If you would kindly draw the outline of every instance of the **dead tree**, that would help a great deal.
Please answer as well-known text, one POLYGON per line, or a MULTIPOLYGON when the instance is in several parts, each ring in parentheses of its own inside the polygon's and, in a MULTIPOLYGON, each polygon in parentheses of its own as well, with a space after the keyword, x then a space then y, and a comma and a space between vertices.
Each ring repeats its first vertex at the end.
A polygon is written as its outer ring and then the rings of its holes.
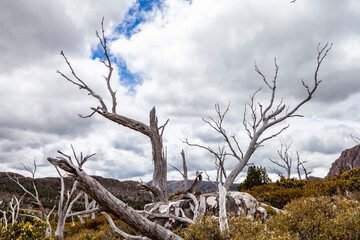
POLYGON ((308 172, 307 169, 306 169, 304 164, 308 162, 307 160, 301 161, 300 158, 298 151, 296 151, 297 157, 297 170, 299 178, 300 181, 301 179, 301 171, 303 171, 305 175, 305 179, 308 180, 309 180, 308 176, 313 172, 308 172))
POLYGON ((184 182, 184 190, 186 191, 188 188, 188 177, 186 161, 185 154, 184 150, 182 150, 180 154, 181 154, 182 158, 183 166, 183 172, 176 167, 170 164, 170 166, 176 170, 182 175, 184 182))
POLYGON ((36 162, 35 159, 33 163, 34 167, 32 168, 28 165, 24 165, 23 163, 24 168, 32 175, 32 184, 35 194, 34 194, 25 188, 20 182, 18 177, 14 174, 14 176, 10 176, 6 171, 7 176, 20 187, 22 188, 24 192, 32 197, 35 201, 34 203, 39 207, 41 214, 40 218, 42 221, 46 221, 46 216, 47 216, 45 208, 43 206, 39 196, 37 188, 35 182, 35 175, 37 168, 36 162))
POLYGON ((97 99, 99 105, 96 107, 91 107, 92 113, 86 116, 78 115, 83 118, 90 118, 96 113, 113 122, 141 133, 149 137, 152 147, 152 158, 154 166, 153 179, 153 187, 148 187, 148 185, 142 186, 151 192, 154 202, 168 202, 167 173, 167 160, 164 152, 162 139, 165 127, 168 122, 168 120, 161 126, 159 126, 156 114, 155 107, 150 111, 149 120, 149 125, 122 115, 117 113, 117 106, 116 91, 113 90, 111 84, 111 80, 113 69, 111 61, 108 53, 107 40, 104 33, 104 17, 101 23, 102 32, 101 36, 97 31, 96 35, 104 52, 105 59, 101 59, 101 61, 108 70, 107 76, 104 76, 107 88, 111 98, 111 111, 101 96, 99 95, 92 89, 76 74, 71 64, 68 60, 63 51, 60 52, 70 70, 72 75, 72 78, 59 71, 56 72, 68 81, 83 90, 87 91, 89 95, 97 99))
POLYGON ((46 231, 45 235, 47 236, 51 236, 51 226, 49 218, 54 209, 55 209, 56 205, 55 205, 51 211, 47 214, 45 209, 43 206, 39 196, 37 188, 35 182, 35 175, 37 168, 36 162, 35 159, 33 163, 34 167, 33 168, 28 165, 23 164, 24 168, 29 172, 31 173, 32 177, 32 184, 35 194, 34 194, 24 187, 20 182, 18 177, 14 174, 14 176, 10 176, 6 171, 7 176, 20 187, 22 188, 25 193, 26 194, 30 195, 35 201, 34 203, 39 207, 41 213, 40 217, 34 216, 36 215, 21 214, 21 215, 39 219, 46 222, 48 226, 46 229, 46 231))
MULTIPOLYGON (((226 205, 226 198, 228 189, 225 188, 224 183, 226 180, 227 174, 224 165, 226 156, 228 155, 225 149, 225 146, 222 146, 222 147, 218 145, 218 149, 214 150, 210 147, 206 147, 202 145, 190 143, 187 139, 183 142, 190 146, 196 147, 204 149, 213 154, 213 155, 215 159, 215 166, 217 171, 216 182, 217 191, 219 196, 219 223, 220 231, 223 232, 227 230, 228 228, 227 214, 226 205)), ((208 179, 211 183, 210 177, 206 174, 208 178, 208 179)))
MULTIPOLYGON (((131 227, 150 239, 163 239, 165 240, 176 239, 180 240, 181 238, 169 230, 147 219, 136 212, 133 208, 129 207, 125 203, 118 199, 108 191, 99 183, 93 178, 88 175, 81 167, 85 163, 83 162, 77 166, 72 162, 71 158, 66 159, 63 157, 59 157, 56 159, 48 157, 48 161, 55 166, 56 166, 69 173, 69 176, 78 181, 86 193, 98 203, 100 212, 104 211, 111 213, 116 217, 128 224, 131 227)), ((86 157, 83 159, 87 159, 90 157, 86 157)), ((60 151, 59 153, 63 155, 60 151)))
POLYGON ((302 81, 302 85, 305 91, 306 95, 302 100, 293 107, 287 106, 281 99, 277 104, 276 96, 277 82, 279 67, 277 64, 276 59, 274 60, 275 68, 275 72, 271 81, 268 80, 255 63, 255 70, 259 75, 271 93, 269 103, 265 104, 261 104, 254 99, 261 89, 257 90, 250 98, 250 102, 245 105, 242 123, 245 131, 249 138, 249 142, 247 148, 243 149, 240 145, 235 135, 229 135, 223 125, 224 118, 229 109, 229 105, 223 114, 218 104, 215 105, 215 109, 218 119, 209 118, 209 120, 204 119, 202 120, 223 137, 224 142, 227 146, 228 154, 238 160, 238 161, 226 179, 224 186, 228 191, 237 177, 249 161, 256 150, 267 141, 277 136, 289 127, 289 124, 270 136, 263 136, 266 131, 267 130, 281 123, 285 120, 292 117, 302 117, 302 115, 297 114, 298 109, 312 99, 321 82, 318 78, 318 74, 323 61, 332 47, 332 44, 326 44, 321 48, 318 44, 317 51, 316 66, 315 68, 312 86, 302 81), (248 110, 250 113, 250 118, 248 115, 248 110))
MULTIPOLYGON (((6 214, 6 210, 0 210, 1 213, 3 213, 3 218, 2 216, 3 221, 3 225, 6 229, 8 225, 8 223, 6 214)), ((0 206, 3 202, 3 200, 0 200, 0 206)))
MULTIPOLYGON (((57 228, 54 235, 60 239, 64 239, 64 232, 65 222, 71 211, 73 204, 82 196, 83 192, 81 191, 79 192, 77 191, 78 181, 74 181, 71 191, 67 193, 67 199, 65 203, 65 188, 64 177, 60 172, 56 165, 55 167, 56 169, 60 178, 61 186, 60 194, 60 198, 58 206, 58 217, 57 228)), ((74 150, 72 146, 72 148, 74 156, 78 163, 80 167, 81 167, 84 162, 88 159, 84 159, 81 152, 80 160, 76 155, 74 150)), ((67 155, 63 154, 62 155, 64 156, 70 159, 71 159, 71 157, 67 155)), ((93 156, 91 155, 86 158, 93 156)))
MULTIPOLYGON (((290 154, 289 155, 289 150, 292 144, 292 142, 288 145, 285 143, 281 142, 281 145, 280 150, 277 150, 278 156, 279 156, 281 160, 280 161, 271 159, 272 158, 268 158, 272 163, 281 168, 285 169, 287 175, 286 175, 289 180, 291 175, 292 169, 292 164, 293 160, 290 154)), ((279 174, 280 171, 273 168, 269 168, 280 175, 279 174)))
MULTIPOLYGON (((89 198, 87 194, 85 192, 84 194, 84 198, 85 210, 89 211, 96 208, 97 206, 96 207, 96 202, 97 201, 93 200, 90 202, 89 203, 89 198)), ((91 219, 95 219, 95 212, 92 212, 91 215, 91 219)))
POLYGON ((16 220, 17 221, 19 214, 20 209, 20 205, 25 195, 25 194, 21 196, 19 200, 15 195, 14 195, 11 200, 9 204, 11 216, 12 222, 12 224, 14 224, 16 220), (15 204, 14 202, 15 199, 15 204))
POLYGON ((104 212, 101 212, 102 215, 106 218, 109 223, 109 224, 113 230, 125 239, 130 240, 152 240, 148 238, 147 237, 137 236, 133 236, 126 233, 121 230, 117 227, 112 219, 109 215, 104 212))
POLYGON ((0 212, 4 213, 3 214, 3 218, 2 216, 3 221, 3 225, 6 229, 8 225, 8 223, 6 213, 6 211, 4 210, 0 210, 0 212))
POLYGON ((55 204, 54 206, 50 211, 45 217, 45 220, 42 219, 37 216, 33 215, 26 214, 22 214, 20 215, 25 216, 38 219, 42 221, 45 221, 46 222, 48 226, 45 231, 45 236, 47 237, 51 237, 52 235, 52 230, 50 222, 50 217, 56 206, 55 204))

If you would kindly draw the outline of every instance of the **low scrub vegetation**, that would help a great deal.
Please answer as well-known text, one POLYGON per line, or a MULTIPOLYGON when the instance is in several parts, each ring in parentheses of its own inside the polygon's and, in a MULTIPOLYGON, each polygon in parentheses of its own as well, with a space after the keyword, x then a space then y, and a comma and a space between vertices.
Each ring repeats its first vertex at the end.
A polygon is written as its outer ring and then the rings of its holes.
MULTIPOLYGON (((197 222, 183 229, 174 230, 177 234, 185 239, 192 240, 259 239, 345 239, 360 239, 360 191, 360 168, 344 173, 334 178, 323 181, 301 181, 294 179, 287 180, 283 179, 274 183, 252 187, 248 192, 255 196, 259 201, 264 201, 283 210, 279 213, 267 209, 270 217, 264 222, 254 219, 235 217, 231 215, 228 218, 229 230, 222 233, 219 228, 219 219, 213 216, 204 216, 197 222)), ((78 239, 96 240, 105 239, 124 239, 115 233, 103 216, 83 222, 66 223, 65 230, 65 239, 73 240, 78 239)), ((0 239, 54 239, 45 236, 46 223, 36 219, 27 218, 26 221, 9 224, 7 228, 0 223, 0 239)), ((138 234, 122 221, 114 220, 119 229, 133 235, 138 234)), ((56 222, 51 221, 53 230, 56 222)))
POLYGON ((183 230, 180 234, 186 239, 210 240, 235 239, 251 239, 255 240, 262 239, 342 239, 360 239, 360 206, 358 201, 346 198, 342 196, 324 196, 320 197, 312 197, 297 199, 288 204, 284 208, 284 212, 277 214, 264 223, 259 221, 246 218, 239 218, 229 217, 229 232, 221 233, 219 229, 218 220, 210 216, 205 216, 197 223, 183 230))
POLYGON ((22 222, 15 222, 14 224, 10 224, 7 228, 3 226, 1 222, 0 223, 0 239, 9 240, 36 240, 40 239, 47 240, 51 240, 52 238, 45 237, 45 231, 47 226, 46 222, 41 221, 37 219, 32 220, 34 221, 22 222))
POLYGON ((283 208, 286 204, 291 202, 291 200, 306 197, 331 196, 338 194, 344 194, 347 192, 351 192, 356 195, 360 189, 360 167, 347 172, 345 172, 340 175, 333 178, 322 181, 322 180, 309 181, 305 180, 289 179, 282 178, 282 179, 276 182, 267 184, 260 186, 253 186, 250 190, 246 191, 256 198, 258 201, 267 203, 277 208, 283 208))

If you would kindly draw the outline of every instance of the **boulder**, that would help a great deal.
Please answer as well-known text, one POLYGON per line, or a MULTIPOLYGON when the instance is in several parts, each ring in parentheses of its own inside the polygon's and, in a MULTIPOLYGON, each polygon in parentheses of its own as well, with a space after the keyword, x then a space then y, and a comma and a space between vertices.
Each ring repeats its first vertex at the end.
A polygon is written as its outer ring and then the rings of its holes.
MULTIPOLYGON (((267 215, 266 210, 260 206, 259 202, 251 195, 243 192, 229 191, 227 195, 226 204, 226 208, 228 213, 232 213, 234 216, 241 217, 255 218, 264 221, 267 215)), ((147 204, 144 209, 146 213, 148 212, 156 214, 167 214, 174 215, 180 217, 185 217, 189 219, 193 219, 194 215, 193 209, 195 205, 192 199, 187 198, 186 199, 184 195, 182 199, 173 200, 167 203, 155 203, 147 204)), ((218 200, 218 196, 214 193, 212 194, 204 194, 205 200, 205 214, 213 215, 218 216, 219 207, 218 200)), ((151 217, 150 215, 151 220, 153 220, 166 227, 170 229, 174 229, 184 227, 188 224, 185 222, 181 222, 177 220, 165 218, 151 217)))

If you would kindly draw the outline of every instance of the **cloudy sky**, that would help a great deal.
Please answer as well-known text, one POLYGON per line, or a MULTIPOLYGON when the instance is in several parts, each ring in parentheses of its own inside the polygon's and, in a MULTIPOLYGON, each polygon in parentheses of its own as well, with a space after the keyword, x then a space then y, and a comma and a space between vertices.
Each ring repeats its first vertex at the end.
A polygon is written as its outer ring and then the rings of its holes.
MULTIPOLYGON (((109 47, 115 67, 112 83, 117 92, 118 104, 118 113, 148 123, 148 114, 152 107, 156 106, 160 124, 170 119, 164 134, 164 143, 167 149, 169 163, 181 168, 181 149, 185 150, 191 177, 198 170, 206 170, 212 177, 215 173, 214 158, 202 150, 188 147, 180 140, 185 139, 215 148, 222 139, 202 121, 202 117, 215 117, 214 104, 219 103, 224 109, 230 100, 230 110, 224 123, 229 135, 238 135, 241 146, 246 147, 249 141, 242 127, 244 105, 255 90, 264 87, 255 100, 265 104, 269 99, 269 93, 254 69, 254 60, 269 80, 274 74, 274 56, 279 66, 277 97, 292 107, 307 95, 301 84, 302 79, 311 85, 315 68, 318 44, 333 43, 333 47, 321 66, 319 78, 323 81, 313 99, 298 111, 305 117, 290 119, 266 135, 290 123, 289 129, 257 151, 250 161, 258 166, 273 167, 267 158, 277 159, 276 150, 280 148, 280 140, 288 143, 293 142, 290 152, 298 151, 301 157, 308 160, 307 168, 315 176, 324 177, 331 165, 343 150, 355 146, 350 134, 359 135, 360 119, 360 27, 360 2, 356 0, 297 0, 294 4, 287 0, 222 0, 158 0, 150 1, 116 0, 97 1, 93 0, 74 1, 70 0, 20 0, 14 1, 0 0, 0 113, 0 171, 15 171, 26 175, 21 164, 31 163, 35 158, 38 165, 37 177, 56 176, 54 169, 45 159, 50 156, 57 157, 57 150, 70 153, 70 144, 85 154, 97 153, 85 166, 88 173, 120 179, 137 179, 151 180, 152 170, 150 141, 147 137, 115 124, 97 115, 89 119, 80 119, 77 114, 91 114, 90 107, 97 107, 97 102, 56 73, 56 69, 71 74, 59 53, 63 50, 80 77, 105 99, 109 99, 103 77, 107 70, 98 58, 101 54, 95 32, 101 29, 100 23, 103 16, 106 34, 110 40, 109 47)), ((180 175, 169 167, 169 179, 181 179, 180 175)), ((229 170, 237 161, 228 157, 226 166, 229 170)))

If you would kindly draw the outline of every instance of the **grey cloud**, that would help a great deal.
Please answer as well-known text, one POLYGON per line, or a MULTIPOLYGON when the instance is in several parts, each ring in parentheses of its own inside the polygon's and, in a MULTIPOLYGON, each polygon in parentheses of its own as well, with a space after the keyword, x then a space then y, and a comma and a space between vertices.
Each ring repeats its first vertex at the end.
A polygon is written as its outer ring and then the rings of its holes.
POLYGON ((295 133, 298 139, 296 139, 297 145, 300 151, 315 152, 325 154, 330 154, 328 155, 339 153, 348 147, 351 143, 351 139, 350 135, 355 130, 343 125, 330 127, 323 129, 314 130, 310 132, 299 132, 295 133))
POLYGON ((144 147, 146 148, 150 148, 151 144, 149 140, 145 136, 141 137, 140 136, 136 137, 130 136, 119 136, 112 144, 115 149, 116 149, 133 152, 137 155, 141 156, 145 156, 145 152, 144 147))
MULTIPOLYGON (((270 80, 274 71, 273 57, 277 57, 280 68, 277 96, 292 106, 304 96, 301 79, 312 82, 317 43, 333 42, 334 46, 320 71, 320 78, 324 80, 315 97, 300 113, 308 117, 318 116, 322 122, 306 122, 310 125, 296 131, 299 121, 288 134, 294 141, 294 150, 315 160, 310 163, 310 168, 325 167, 335 160, 335 155, 349 145, 351 129, 345 127, 333 128, 341 122, 348 127, 359 119, 358 99, 358 67, 343 48, 349 39, 359 36, 359 5, 353 1, 318 1, 304 0, 291 4, 275 0, 257 3, 251 1, 239 2, 225 2, 218 6, 216 1, 209 1, 197 12, 191 7, 203 2, 198 1, 186 7, 188 11, 181 13, 189 19, 177 19, 176 25, 166 9, 161 10, 163 22, 155 26, 151 21, 139 26, 139 30, 120 51, 131 71, 144 73, 144 83, 136 87, 137 95, 129 97, 118 91, 119 113, 148 122, 148 111, 156 104, 160 123, 170 118, 164 137, 168 149, 169 163, 178 166, 179 152, 184 146, 178 138, 185 138, 215 147, 222 138, 202 122, 201 117, 215 116, 214 104, 219 103, 223 108, 231 100, 230 112, 225 120, 229 134, 237 133, 245 148, 248 141, 241 125, 244 103, 249 101, 249 96, 260 87, 264 87, 256 100, 264 104, 268 102, 269 93, 261 79, 254 71, 254 59, 270 80), (207 6, 213 7, 212 11, 205 10, 207 6), (173 28, 167 32, 167 23, 173 28), (336 125, 327 123, 336 120, 336 125), (150 29, 150 34, 144 35, 150 29)), ((41 164, 47 165, 45 156, 55 156, 58 149, 67 149, 69 143, 74 143, 80 151, 87 150, 98 154, 86 167, 92 172, 98 171, 115 178, 125 178, 142 175, 151 175, 151 145, 147 139, 127 131, 98 116, 86 120, 76 117, 78 113, 86 114, 94 103, 67 83, 55 81, 55 69, 62 66, 63 62, 51 59, 62 49, 66 51, 83 72, 87 79, 98 74, 93 65, 80 59, 91 54, 89 50, 97 44, 93 33, 104 15, 107 30, 119 24, 131 1, 93 1, 41 2, 37 0, 30 2, 24 1, 4 2, 0 11, 0 30, 4 33, 0 43, 0 70, 6 71, 0 83, 1 103, 0 110, 3 114, 0 120, 0 163, 16 167, 23 158, 41 157, 41 164), (98 167, 103 160, 105 165, 98 167), (33 69, 27 66, 38 66, 33 69)), ((189 170, 214 169, 213 156, 205 151, 191 148, 188 152, 189 170)), ((275 158, 279 144, 269 142, 250 160, 257 165, 269 166, 268 157, 275 158)), ((237 161, 229 159, 226 167, 231 168, 237 161)))
POLYGON ((67 51, 75 51, 82 48, 82 44, 79 40, 80 36, 74 38, 68 36, 77 36, 77 30, 69 26, 73 26, 72 22, 64 14, 65 10, 63 5, 59 2, 49 1, 44 2, 36 0, 30 1, 20 0, 22 1, 6 1, 2 2, 2 6, 0 12, 0 30, 2 33, 0 44, 2 51, 0 58, 1 63, 0 71, 9 71, 24 64, 31 64, 35 62, 40 62, 49 55, 57 55, 61 47, 67 51))
POLYGON ((2 34, 0 41, 0 48, 1 52, 0 57, 1 64, 0 71, 10 71, 17 68, 22 65, 27 65, 43 63, 47 62, 47 57, 59 54, 60 50, 76 55, 84 54, 89 46, 83 43, 89 41, 96 44, 95 30, 100 28, 101 17, 106 17, 105 27, 108 28, 114 20, 118 21, 122 18, 133 1, 117 1, 109 0, 100 2, 94 1, 82 1, 81 3, 64 1, 48 1, 34 0, 32 1, 20 0, 18 1, 2 1, 0 12, 0 30, 2 34), (113 7, 108 8, 109 4, 113 7))

